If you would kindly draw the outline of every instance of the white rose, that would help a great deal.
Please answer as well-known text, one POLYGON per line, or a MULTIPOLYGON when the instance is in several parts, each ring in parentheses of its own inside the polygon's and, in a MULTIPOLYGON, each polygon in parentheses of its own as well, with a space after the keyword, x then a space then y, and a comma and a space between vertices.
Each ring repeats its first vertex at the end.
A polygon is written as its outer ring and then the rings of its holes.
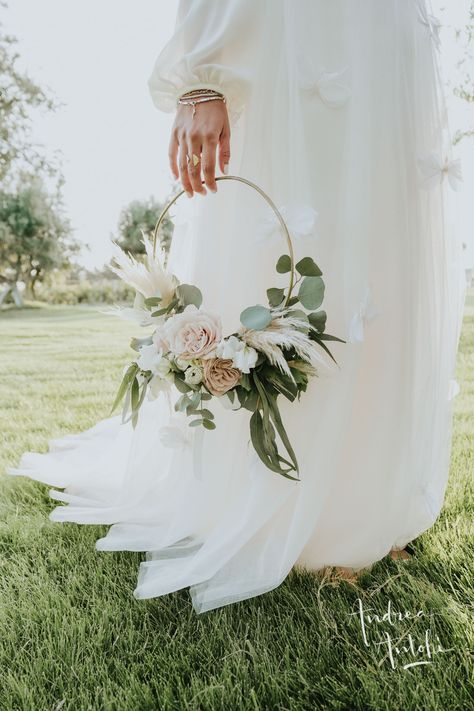
POLYGON ((202 367, 198 366, 199 365, 189 366, 185 372, 184 381, 189 385, 197 385, 202 382, 203 375, 203 371, 202 367))
POLYGON ((175 315, 167 320, 162 330, 163 336, 169 346, 170 351, 176 356, 186 359, 190 359, 208 357, 222 336, 221 322, 219 317, 199 309, 193 305, 188 305, 182 313, 175 315))
POLYGON ((231 359, 234 367, 239 369, 244 373, 249 373, 251 368, 255 367, 258 357, 258 352, 253 348, 247 345, 241 340, 234 336, 230 337, 221 341, 216 348, 217 355, 221 358, 227 359, 231 359))

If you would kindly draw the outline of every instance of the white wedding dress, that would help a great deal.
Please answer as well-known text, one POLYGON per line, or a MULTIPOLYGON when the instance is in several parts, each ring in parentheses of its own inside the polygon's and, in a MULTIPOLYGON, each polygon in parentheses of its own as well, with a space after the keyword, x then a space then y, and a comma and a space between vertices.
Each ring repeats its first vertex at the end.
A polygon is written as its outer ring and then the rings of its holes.
MULTIPOLYGON (((195 609, 200 612, 263 593, 278 586, 296 563, 317 570, 329 565, 363 568, 411 541, 434 523, 443 503, 450 458, 454 371, 465 292, 459 239, 451 228, 452 198, 461 174, 452 154, 438 68, 439 28, 425 0, 181 0, 174 35, 159 55, 148 85, 158 110, 174 111, 177 96, 194 87, 212 87, 226 94, 232 129, 230 172, 259 184, 283 210, 295 243, 297 257, 311 255, 324 272, 327 331, 347 341, 330 345, 339 367, 322 368, 298 404, 280 399, 283 419, 300 463, 300 482, 291 482, 265 468, 249 443, 249 411, 229 411, 215 403, 217 430, 200 434, 171 413, 165 398, 145 403, 135 432, 117 416, 104 420, 90 430, 53 441, 48 454, 26 453, 12 474, 26 475, 55 487, 50 495, 61 503, 50 515, 54 521, 111 524, 106 536, 96 543, 100 551, 146 551, 135 594, 139 598, 155 597, 189 586, 195 609)), ((238 182, 220 181, 217 194, 180 200, 169 265, 179 278, 202 288, 205 308, 221 315, 225 334, 234 331, 243 307, 266 302, 265 289, 286 284, 274 264, 286 247, 262 198, 238 182)))

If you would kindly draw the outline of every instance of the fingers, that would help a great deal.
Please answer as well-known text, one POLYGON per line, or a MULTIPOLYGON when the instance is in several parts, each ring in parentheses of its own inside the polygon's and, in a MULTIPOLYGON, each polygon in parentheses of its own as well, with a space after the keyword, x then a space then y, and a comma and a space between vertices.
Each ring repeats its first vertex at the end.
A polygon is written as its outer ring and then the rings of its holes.
POLYGON ((178 151, 179 145, 177 133, 175 130, 173 130, 171 136, 168 153, 170 167, 172 174, 175 179, 178 179, 179 175, 177 160, 178 151))
POLYGON ((205 138, 202 154, 202 170, 206 186, 213 192, 217 192, 217 186, 215 178, 216 155, 216 151, 218 140, 216 135, 213 134, 205 138))
POLYGON ((192 187, 195 192, 205 195, 207 192, 205 188, 202 184, 201 173, 201 150, 202 146, 200 137, 195 136, 191 133, 188 140, 188 152, 190 159, 188 163, 188 172, 192 187), (196 163, 193 156, 195 156, 199 159, 196 163))
POLYGON ((219 139, 219 166, 222 173, 227 174, 228 170, 228 164, 230 160, 230 126, 227 118, 219 139))
POLYGON ((187 151, 186 143, 183 141, 179 143, 179 158, 178 162, 179 168, 179 174, 183 187, 190 198, 193 196, 193 191, 192 186, 188 172, 187 151))

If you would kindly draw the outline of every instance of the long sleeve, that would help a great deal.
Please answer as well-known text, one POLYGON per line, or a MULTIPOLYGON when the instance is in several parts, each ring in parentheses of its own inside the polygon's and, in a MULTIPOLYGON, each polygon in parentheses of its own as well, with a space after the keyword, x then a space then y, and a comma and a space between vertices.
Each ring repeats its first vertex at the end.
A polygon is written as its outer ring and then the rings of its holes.
POLYGON ((230 114, 238 115, 249 98, 251 87, 252 68, 255 64, 261 18, 265 3, 252 0, 180 0, 174 34, 158 56, 148 83, 153 102, 160 111, 171 112, 176 109, 176 102, 180 95, 195 88, 210 88, 224 93, 230 114))

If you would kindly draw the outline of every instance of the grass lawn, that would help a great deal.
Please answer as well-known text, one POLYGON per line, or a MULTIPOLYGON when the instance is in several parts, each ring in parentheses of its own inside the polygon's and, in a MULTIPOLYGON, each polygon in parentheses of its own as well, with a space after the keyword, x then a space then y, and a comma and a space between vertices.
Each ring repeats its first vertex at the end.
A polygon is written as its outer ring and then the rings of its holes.
MULTIPOLYGON (((457 371, 461 392, 455 400, 455 422, 449 489, 444 508, 435 526, 414 542, 414 555, 408 563, 381 562, 354 584, 327 576, 293 572, 278 589, 259 597, 198 616, 193 610, 187 590, 149 601, 136 601, 132 596, 141 555, 133 553, 97 553, 93 545, 105 527, 50 523, 47 516, 53 507, 45 486, 23 479, 0 477, 0 711, 161 710, 215 710, 414 709, 449 710, 474 708, 469 685, 473 631, 471 612, 473 558, 469 530, 472 508, 471 484, 474 425, 474 292, 468 296, 457 371), (394 645, 422 644, 429 628, 435 652, 439 642, 446 651, 435 654, 431 664, 402 669, 410 655, 402 652, 391 668, 387 644, 376 645, 389 632, 394 645), (425 613, 418 618, 369 626, 369 647, 364 646, 357 611, 359 597, 365 606, 383 616, 390 601, 396 611, 425 613)), ((0 312, 0 425, 2 444, 0 467, 16 464, 23 450, 46 451, 48 438, 83 430, 108 414, 122 366, 129 355, 128 340, 134 327, 84 307, 53 307, 0 312)))

